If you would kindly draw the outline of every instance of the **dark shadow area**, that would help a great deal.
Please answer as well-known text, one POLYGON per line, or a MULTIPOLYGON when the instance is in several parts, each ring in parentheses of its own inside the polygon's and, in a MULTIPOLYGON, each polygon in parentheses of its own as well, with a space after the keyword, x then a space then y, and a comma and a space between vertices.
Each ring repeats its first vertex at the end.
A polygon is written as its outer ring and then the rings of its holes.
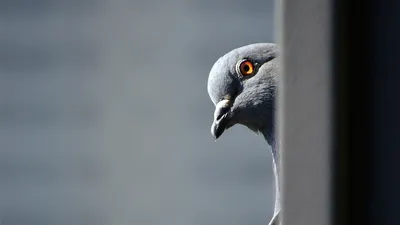
POLYGON ((400 169, 400 140, 399 136, 400 124, 400 58, 398 53, 400 49, 400 1, 335 1, 334 29, 335 35, 334 47, 335 51, 333 69, 335 73, 334 77, 336 96, 334 103, 336 124, 335 128, 334 153, 334 178, 335 190, 332 197, 334 206, 333 224, 361 224, 390 225, 400 224, 400 218, 398 214, 400 206, 400 178, 397 174, 400 169))

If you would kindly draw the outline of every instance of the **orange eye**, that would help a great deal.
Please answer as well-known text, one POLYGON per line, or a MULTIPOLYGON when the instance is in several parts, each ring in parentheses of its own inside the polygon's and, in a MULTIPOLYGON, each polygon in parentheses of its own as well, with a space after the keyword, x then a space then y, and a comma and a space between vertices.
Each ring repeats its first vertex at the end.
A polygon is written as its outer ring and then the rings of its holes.
POLYGON ((239 68, 238 68, 241 75, 244 76, 252 75, 254 72, 254 65, 251 61, 247 60, 242 61, 239 65, 239 68))

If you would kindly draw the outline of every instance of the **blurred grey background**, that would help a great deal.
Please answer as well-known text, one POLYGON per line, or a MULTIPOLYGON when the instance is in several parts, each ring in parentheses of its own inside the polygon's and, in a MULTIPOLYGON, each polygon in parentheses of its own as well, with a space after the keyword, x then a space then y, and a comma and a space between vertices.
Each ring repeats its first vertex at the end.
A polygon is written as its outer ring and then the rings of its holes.
POLYGON ((233 48, 256 42, 274 42, 274 2, 258 0, 241 1, 237 0, 164 0, 144 0, 138 1, 110 0, 65 1, 59 0, 7 0, 0 3, 0 225, 219 225, 223 224, 238 225, 266 225, 272 215, 274 195, 271 156, 262 137, 254 135, 243 126, 234 126, 215 143, 210 133, 214 107, 208 96, 206 88, 208 73, 216 59, 233 48))

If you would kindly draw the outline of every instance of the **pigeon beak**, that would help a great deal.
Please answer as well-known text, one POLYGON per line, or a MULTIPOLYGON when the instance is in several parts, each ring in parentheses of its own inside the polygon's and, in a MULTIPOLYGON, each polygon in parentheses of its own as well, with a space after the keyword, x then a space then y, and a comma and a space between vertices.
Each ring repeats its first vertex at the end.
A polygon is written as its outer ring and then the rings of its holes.
POLYGON ((217 140, 227 128, 227 117, 229 110, 230 112, 231 105, 231 101, 229 100, 224 99, 219 102, 216 106, 216 108, 214 114, 214 119, 213 123, 211 127, 211 133, 215 140, 217 140))

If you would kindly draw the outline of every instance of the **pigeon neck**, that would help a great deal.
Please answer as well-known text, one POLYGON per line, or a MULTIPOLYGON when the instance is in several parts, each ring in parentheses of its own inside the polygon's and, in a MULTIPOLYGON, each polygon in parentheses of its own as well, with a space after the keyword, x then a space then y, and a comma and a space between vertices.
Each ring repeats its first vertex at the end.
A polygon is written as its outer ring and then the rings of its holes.
POLYGON ((277 144, 274 132, 274 128, 263 131, 262 133, 264 137, 264 138, 270 146, 271 147, 271 151, 273 159, 275 164, 279 167, 280 163, 279 164, 280 157, 278 144, 277 144))
POLYGON ((275 138, 274 132, 262 132, 265 139, 271 147, 271 151, 273 159, 273 165, 275 181, 275 187, 276 191, 275 196, 275 204, 274 215, 278 214, 281 208, 281 204, 280 203, 281 199, 280 176, 280 166, 279 141, 278 144, 275 138))

